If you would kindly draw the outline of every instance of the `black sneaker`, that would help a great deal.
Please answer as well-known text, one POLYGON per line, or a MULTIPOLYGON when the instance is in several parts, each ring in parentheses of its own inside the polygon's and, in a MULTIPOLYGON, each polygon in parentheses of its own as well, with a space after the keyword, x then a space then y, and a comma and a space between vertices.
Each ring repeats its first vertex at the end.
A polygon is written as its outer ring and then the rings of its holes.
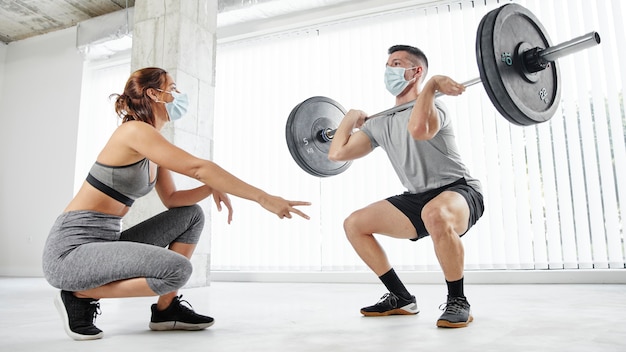
POLYGON ((103 332, 93 324, 97 315, 100 315, 100 306, 97 300, 89 298, 78 298, 71 292, 61 290, 55 297, 54 301, 57 309, 63 321, 64 328, 69 337, 75 340, 90 340, 102 338, 103 332))
POLYGON ((473 320, 470 309, 470 305, 465 297, 452 297, 448 296, 447 303, 440 305, 441 310, 445 309, 444 313, 440 317, 437 322, 438 327, 456 328, 465 327, 473 320))
POLYGON ((413 315, 419 313, 419 310, 414 296, 409 300, 397 296, 390 292, 382 296, 378 303, 374 305, 362 308, 360 311, 364 316, 377 316, 400 315, 413 315))
POLYGON ((150 329, 159 331, 172 330, 201 330, 210 327, 214 322, 213 318, 195 313, 192 309, 182 305, 183 302, 192 307, 186 300, 181 300, 182 295, 175 297, 169 307, 162 311, 158 311, 156 303, 151 306, 152 314, 151 321, 149 325, 150 329))

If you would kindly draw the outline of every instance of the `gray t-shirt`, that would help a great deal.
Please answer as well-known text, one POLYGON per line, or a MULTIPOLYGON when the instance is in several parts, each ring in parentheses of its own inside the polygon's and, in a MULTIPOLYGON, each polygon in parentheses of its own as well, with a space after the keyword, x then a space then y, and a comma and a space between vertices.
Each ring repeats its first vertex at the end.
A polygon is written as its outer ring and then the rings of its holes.
POLYGON ((471 177, 467 168, 462 161, 455 140, 455 136, 447 109, 442 102, 435 100, 435 105, 438 111, 441 129, 431 140, 421 141, 413 139, 407 129, 407 125, 411 114, 411 108, 385 116, 370 119, 360 128, 370 139, 373 149, 379 146, 386 152, 397 175, 409 193, 419 193, 446 185, 456 181, 461 178, 465 178, 468 185, 474 188, 477 192, 482 193, 480 180, 471 177))

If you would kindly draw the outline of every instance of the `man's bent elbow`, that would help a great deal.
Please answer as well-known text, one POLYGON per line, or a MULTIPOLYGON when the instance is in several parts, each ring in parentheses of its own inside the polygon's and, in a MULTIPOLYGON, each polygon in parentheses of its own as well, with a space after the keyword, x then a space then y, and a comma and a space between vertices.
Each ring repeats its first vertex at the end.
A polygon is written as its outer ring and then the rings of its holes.
POLYGON ((335 153, 330 153, 329 151, 328 158, 331 161, 341 161, 339 160, 338 159, 338 155, 335 153))
POLYGON ((344 159, 345 157, 341 151, 329 151, 328 156, 328 160, 336 162, 347 161, 344 159))
POLYGON ((426 126, 420 126, 418 127, 410 127, 409 126, 408 131, 413 139, 422 141, 424 140, 428 140, 432 138, 431 134, 426 126))

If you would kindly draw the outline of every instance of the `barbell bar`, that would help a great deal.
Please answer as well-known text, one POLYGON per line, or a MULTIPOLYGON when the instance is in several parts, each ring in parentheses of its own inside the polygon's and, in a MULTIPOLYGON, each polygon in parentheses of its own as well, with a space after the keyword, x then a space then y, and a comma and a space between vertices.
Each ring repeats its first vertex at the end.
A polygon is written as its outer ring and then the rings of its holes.
MULTIPOLYGON (((544 49, 536 48, 521 53, 522 65, 529 75, 544 69, 551 63, 560 58, 591 47, 600 44, 601 39, 598 33, 594 31, 584 35, 573 39, 555 46, 544 49), (531 62, 533 66, 526 63, 531 62), (531 59, 526 59, 527 55, 531 59), (541 66, 541 69, 536 68, 541 66)), ((399 105, 367 117, 365 120, 385 116, 405 110, 414 106, 415 101, 411 101, 404 104, 399 105)), ((325 141, 330 142, 334 136, 336 129, 327 128, 319 131, 319 136, 325 141)), ((461 83, 464 87, 469 87, 482 82, 481 77, 477 77, 468 81, 461 83)), ((435 95, 436 98, 445 94, 438 92, 435 95)))
MULTIPOLYGON (((557 45, 552 46, 543 26, 530 11, 518 4, 510 3, 489 12, 482 18, 477 30, 476 41, 476 56, 480 77, 461 83, 467 87, 482 82, 486 92, 497 111, 510 122, 520 126, 528 126, 548 121, 555 114, 560 98, 560 74, 555 60, 599 44, 601 40, 598 32, 592 32, 557 45)), ((286 126, 286 138, 289 151, 298 165, 308 173, 315 176, 324 177, 335 175, 344 171, 350 166, 351 162, 336 162, 328 159, 328 148, 337 128, 346 111, 339 103, 327 97, 317 96, 305 100, 294 107, 289 116, 286 126)), ((414 107, 415 100, 391 108, 368 117, 367 119, 390 115, 414 107)), ((436 97, 443 95, 436 92, 436 97)))

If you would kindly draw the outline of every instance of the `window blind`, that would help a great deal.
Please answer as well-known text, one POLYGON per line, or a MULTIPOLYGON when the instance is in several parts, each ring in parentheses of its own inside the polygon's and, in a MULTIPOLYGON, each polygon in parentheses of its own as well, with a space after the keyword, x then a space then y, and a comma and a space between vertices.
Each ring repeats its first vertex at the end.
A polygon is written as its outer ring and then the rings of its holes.
MULTIPOLYGON (((285 123, 292 108, 308 97, 319 95, 331 97, 348 109, 359 108, 372 114, 393 106, 393 98, 385 91, 382 79, 387 47, 400 43, 418 46, 426 52, 430 62, 429 75, 446 74, 461 82, 478 76, 474 47, 477 27, 483 15, 507 1, 450 1, 432 6, 416 6, 254 38, 219 44, 217 50, 214 160, 244 180, 285 198, 312 201, 314 205, 302 208, 312 220, 280 220, 250 202, 234 199, 235 219, 230 226, 218 212, 212 219, 212 270, 289 271, 350 271, 367 269, 350 246, 342 230, 342 220, 353 211, 375 201, 404 191, 382 151, 376 150, 364 159, 355 161, 347 171, 331 178, 317 178, 304 173, 289 155, 284 136, 285 123)), ((626 203, 626 166, 623 91, 626 72, 620 65, 625 43, 624 5, 617 0, 607 1, 560 0, 550 1, 515 1, 533 12, 544 26, 554 45, 597 29, 603 38, 600 46, 559 59, 562 93, 558 111, 549 122, 528 127, 513 126, 497 113, 481 86, 470 87, 461 97, 442 97, 452 113, 459 147, 472 174, 483 182, 487 212, 464 237, 466 269, 555 269, 624 268, 624 230, 626 222, 622 208, 626 203)), ((440 269, 429 238, 414 243, 378 236, 396 270, 436 270, 440 269)))

